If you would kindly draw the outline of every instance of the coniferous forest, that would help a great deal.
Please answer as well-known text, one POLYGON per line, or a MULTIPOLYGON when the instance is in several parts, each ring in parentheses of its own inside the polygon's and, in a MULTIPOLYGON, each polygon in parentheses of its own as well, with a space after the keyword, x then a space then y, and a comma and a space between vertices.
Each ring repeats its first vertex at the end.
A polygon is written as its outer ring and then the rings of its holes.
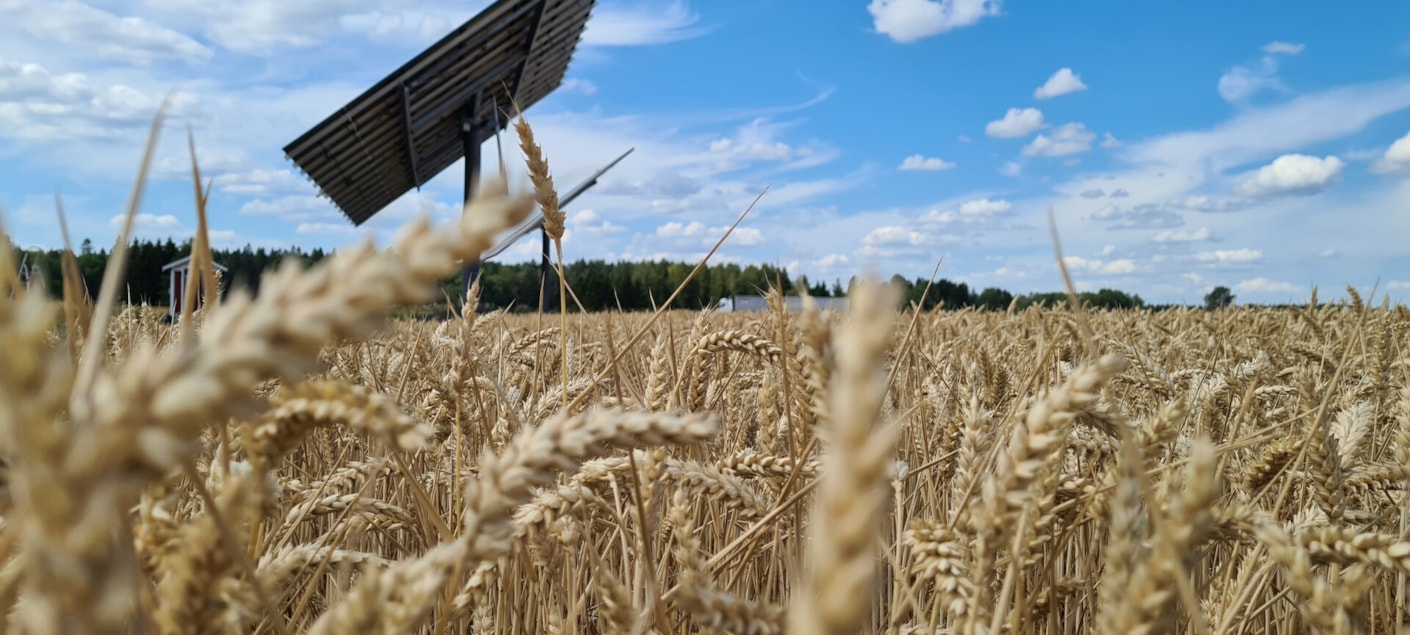
MULTIPOLYGON (((583 259, 563 265, 572 293, 567 302, 570 310, 649 310, 661 305, 690 275, 696 263, 662 261, 613 262, 583 259)), ((676 296, 671 308, 694 309, 717 305, 721 299, 737 295, 758 295, 775 286, 794 296, 805 288, 814 297, 844 296, 852 280, 814 281, 793 278, 785 269, 771 265, 722 263, 705 266, 676 296)), ((1052 305, 1066 300, 1065 292, 1019 294, 996 288, 973 289, 963 282, 947 280, 907 279, 897 274, 890 281, 904 289, 907 302, 921 304, 925 309, 975 307, 1003 311, 1013 305, 1020 308, 1033 304, 1052 305)), ((130 245, 121 301, 154 306, 168 305, 168 278, 161 267, 190 253, 191 241, 166 241, 137 240, 130 245)), ((510 264, 488 261, 481 268, 481 311, 508 307, 515 312, 537 310, 542 286, 538 262, 510 264)), ((212 250, 215 261, 226 268, 222 286, 226 289, 242 287, 258 293, 260 274, 290 258, 306 266, 327 256, 325 250, 273 250, 249 247, 212 250)), ((24 262, 52 297, 62 297, 62 250, 20 252, 12 245, 16 262, 24 262)), ((86 290, 98 290, 110 255, 106 249, 95 250, 90 240, 84 240, 75 256, 86 290)), ((1147 306, 1139 296, 1109 289, 1081 294, 1085 304, 1095 308, 1141 308, 1147 306)), ((429 315, 458 305, 459 277, 444 280, 445 300, 427 309, 429 315)), ((550 293, 557 291, 557 279, 550 270, 550 293)))

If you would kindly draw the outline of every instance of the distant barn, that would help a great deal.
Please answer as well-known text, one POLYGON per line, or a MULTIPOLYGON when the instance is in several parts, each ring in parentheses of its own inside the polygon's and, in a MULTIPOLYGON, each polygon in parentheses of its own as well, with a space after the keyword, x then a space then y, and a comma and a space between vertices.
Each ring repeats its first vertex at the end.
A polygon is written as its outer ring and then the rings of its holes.
MULTIPOLYGON (((185 285, 190 273, 191 256, 188 255, 165 265, 162 270, 169 273, 169 296, 168 319, 174 320, 181 314, 183 307, 185 285)), ((211 263, 223 274, 228 272, 227 268, 218 263, 211 263)))
MULTIPOLYGON (((720 301, 719 310, 738 312, 767 311, 768 305, 766 297, 761 295, 736 295, 724 298, 720 301)), ((847 297, 816 297, 812 299, 819 309, 840 312, 847 310, 847 297)), ((792 312, 802 311, 803 307, 802 298, 797 296, 784 296, 784 303, 788 310, 792 312)))

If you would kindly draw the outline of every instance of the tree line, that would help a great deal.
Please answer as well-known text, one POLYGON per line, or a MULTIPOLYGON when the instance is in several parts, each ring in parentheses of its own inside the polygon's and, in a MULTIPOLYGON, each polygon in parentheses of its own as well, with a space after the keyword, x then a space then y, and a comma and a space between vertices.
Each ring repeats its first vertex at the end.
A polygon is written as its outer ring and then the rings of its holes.
MULTIPOLYGON (((162 270, 165 265, 190 254, 192 241, 188 239, 180 243, 168 239, 164 241, 136 240, 128 246, 125 280, 119 294, 121 301, 156 306, 166 306, 170 302, 168 274, 162 270)), ((288 250, 272 250, 248 246, 238 249, 212 249, 212 258, 226 268, 221 285, 227 289, 236 284, 257 292, 262 272, 291 257, 297 259, 306 266, 328 255, 320 248, 307 253, 296 248, 288 250)), ((20 250, 10 243, 14 262, 24 264, 36 282, 41 283, 52 298, 62 298, 62 250, 20 250)), ((107 249, 94 250, 91 240, 85 239, 75 255, 85 292, 96 297, 106 271, 110 254, 107 249)))
MULTIPOLYGON (((764 264, 723 263, 704 266, 692 279, 695 263, 666 261, 609 262, 601 260, 580 260, 563 265, 572 294, 567 300, 569 309, 639 311, 659 307, 679 289, 670 307, 691 310, 718 305, 721 299, 741 295, 761 295, 771 288, 783 288, 789 296, 805 291, 815 297, 843 297, 855 281, 813 282, 801 277, 794 279, 785 268, 764 264)), ((928 309, 976 307, 991 310, 1058 305, 1067 301, 1066 292, 1017 294, 995 287, 974 290, 967 283, 948 280, 907 279, 897 274, 890 281, 902 288, 906 302, 928 309)), ((161 267, 190 253, 191 241, 167 241, 135 240, 129 246, 125 280, 118 296, 125 302, 162 306, 170 304, 168 277, 161 267)), ((534 311, 539 307, 542 284, 538 263, 512 263, 484 262, 480 272, 480 306, 482 310, 534 311)), ((213 259, 227 270, 223 277, 223 288, 244 287, 257 294, 262 273, 291 257, 306 267, 329 255, 320 248, 311 251, 256 248, 248 245, 240 249, 212 249, 213 259)), ((16 262, 25 261, 52 297, 62 298, 62 250, 20 251, 11 243, 16 262)), ((85 240, 75 258, 87 293, 97 295, 110 255, 106 249, 94 250, 91 241, 85 240)), ((1100 309, 1161 308, 1148 306, 1139 296, 1110 288, 1080 294, 1084 305, 1100 309)), ((442 300, 425 309, 430 314, 460 305, 458 274, 442 280, 442 300)), ((547 284, 550 300, 556 295, 558 281, 551 269, 547 284)), ((1233 299, 1221 296, 1220 306, 1233 299)))

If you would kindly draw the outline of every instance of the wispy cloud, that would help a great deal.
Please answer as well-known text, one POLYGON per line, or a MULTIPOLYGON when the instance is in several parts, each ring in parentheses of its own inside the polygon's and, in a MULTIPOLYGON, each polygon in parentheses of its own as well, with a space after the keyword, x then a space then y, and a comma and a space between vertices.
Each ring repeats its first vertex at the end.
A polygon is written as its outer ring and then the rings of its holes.
POLYGON ((700 25, 700 17, 682 0, 673 0, 669 2, 641 2, 631 5, 602 5, 595 8, 582 37, 582 44, 589 46, 634 46, 664 44, 700 37, 710 32, 711 28, 700 25))

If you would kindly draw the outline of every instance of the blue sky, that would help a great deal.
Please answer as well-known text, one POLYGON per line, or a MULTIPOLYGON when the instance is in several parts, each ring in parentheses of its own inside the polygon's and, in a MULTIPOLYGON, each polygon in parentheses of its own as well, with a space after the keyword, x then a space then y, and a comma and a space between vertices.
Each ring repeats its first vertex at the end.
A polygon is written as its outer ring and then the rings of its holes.
MULTIPOLYGON (((1023 292, 1060 289, 1046 220, 1053 210, 1078 288, 1116 287, 1156 302, 1197 302, 1214 284, 1231 286, 1241 302, 1304 301, 1315 283, 1323 298, 1343 296, 1345 284, 1410 298, 1410 4, 1362 1, 1353 12, 1302 1, 1140 3, 1109 0, 1075 3, 962 0, 601 0, 597 5, 563 87, 526 112, 563 191, 630 146, 637 151, 570 207, 565 253, 568 259, 698 259, 766 185, 771 189, 717 257, 742 263, 771 262, 828 282, 865 271, 927 277, 939 261, 941 277, 1023 292)), ((137 229, 143 237, 189 237, 195 225, 185 128, 193 129, 204 174, 216 179, 209 214, 218 246, 335 247, 370 238, 381 242, 418 213, 453 218, 462 190, 458 165, 356 229, 282 155, 283 146, 489 3, 484 0, 0 0, 0 129, 0 201, 7 229, 23 245, 60 245, 52 197, 62 192, 73 237, 109 245, 131 189, 147 128, 163 96, 176 91, 137 229)), ((511 176, 523 178, 522 158, 512 134, 502 139, 511 176)), ((509 261, 531 260, 537 241, 525 240, 502 256, 509 261)), ((496 170, 493 140, 486 146, 487 170, 496 170)))

